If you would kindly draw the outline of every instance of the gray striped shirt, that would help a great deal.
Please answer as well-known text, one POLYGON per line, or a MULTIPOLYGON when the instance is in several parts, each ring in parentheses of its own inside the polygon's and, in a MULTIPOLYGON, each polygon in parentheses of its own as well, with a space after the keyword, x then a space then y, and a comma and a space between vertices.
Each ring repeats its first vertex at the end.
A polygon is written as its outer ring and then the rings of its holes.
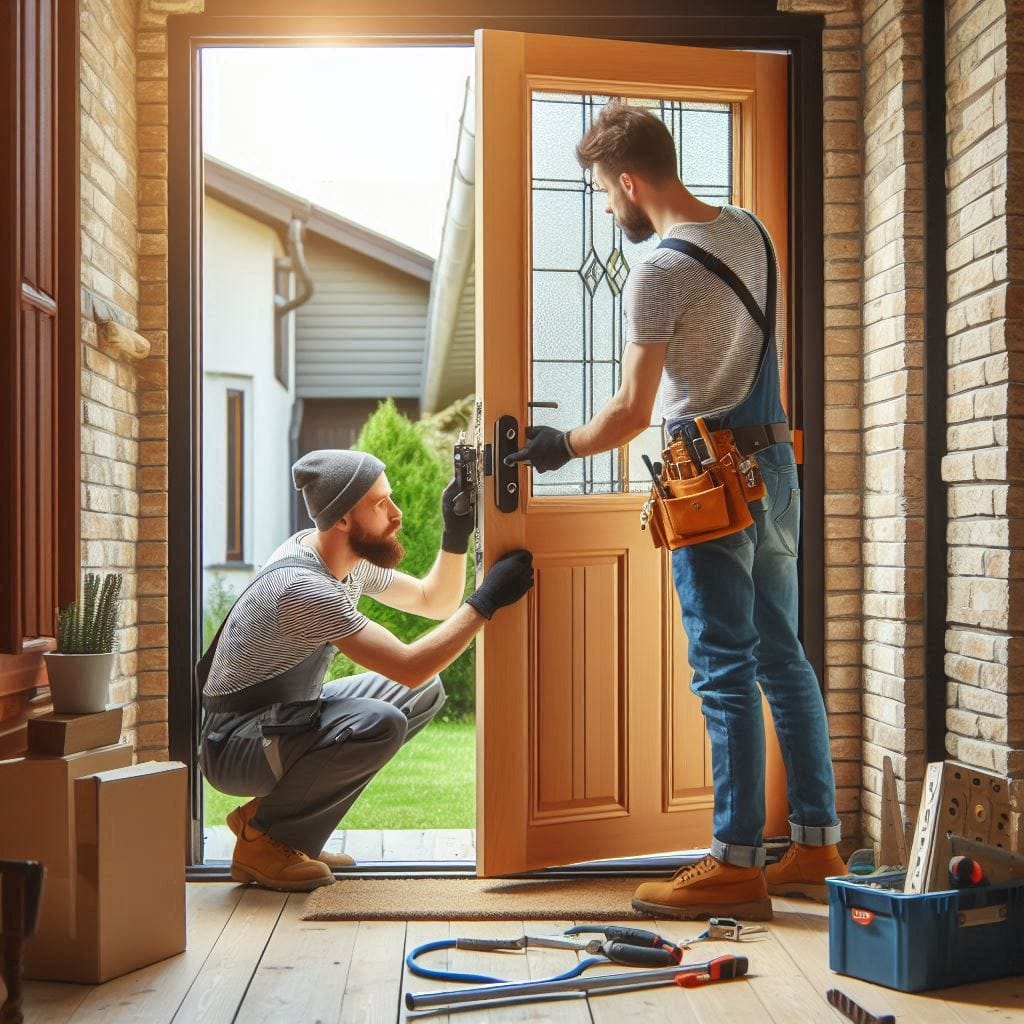
MULTIPOLYGON (((720 413, 739 404, 753 386, 764 335, 734 292, 716 275, 686 255, 670 249, 655 249, 631 270, 624 293, 628 341, 639 344, 668 342, 661 392, 662 415, 667 420, 720 413)), ((767 267, 763 239, 748 215, 736 207, 724 206, 718 218, 708 223, 681 223, 672 226, 665 236, 691 241, 720 259, 745 283, 758 305, 764 310, 767 287, 767 267)), ((777 286, 776 342, 781 378, 786 335, 784 285, 780 277, 777 286)))
POLYGON ((214 696, 235 693, 249 685, 274 677, 289 669, 326 644, 359 632, 369 619, 356 608, 360 596, 378 594, 392 583, 395 573, 361 560, 344 580, 338 580, 315 551, 298 542, 315 531, 303 530, 290 537, 269 556, 266 565, 287 557, 302 557, 310 567, 288 566, 269 574, 250 587, 231 610, 220 639, 203 694, 214 696))

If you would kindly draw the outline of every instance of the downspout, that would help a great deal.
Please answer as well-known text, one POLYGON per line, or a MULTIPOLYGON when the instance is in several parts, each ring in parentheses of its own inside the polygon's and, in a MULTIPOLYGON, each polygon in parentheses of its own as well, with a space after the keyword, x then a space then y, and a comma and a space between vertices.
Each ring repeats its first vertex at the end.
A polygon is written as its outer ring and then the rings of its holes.
POLYGON ((282 318, 308 301, 314 293, 314 285, 306 262, 302 240, 306 217, 293 216, 287 232, 287 248, 288 256, 277 262, 281 268, 296 272, 301 285, 301 290, 295 298, 289 300, 274 293, 275 317, 282 318))
POLYGON ((459 134, 442 237, 431 286, 423 369, 424 381, 422 391, 421 410, 424 414, 436 411, 443 383, 443 373, 453 337, 462 294, 474 256, 475 195, 475 135, 469 126, 476 114, 471 81, 467 78, 463 109, 460 117, 459 134))
MULTIPOLYGON (((304 224, 309 215, 308 204, 303 216, 292 216, 287 233, 287 256, 277 262, 280 267, 296 273, 300 283, 300 292, 291 300, 274 292, 275 319, 279 321, 308 301, 314 293, 314 284, 306 261, 303 244, 304 224)), ((293 403, 289 434, 289 461, 293 465, 300 456, 299 447, 303 415, 303 401, 298 397, 293 403)), ((293 493, 290 514, 292 532, 296 532, 299 513, 297 493, 293 493)), ((291 493, 291 480, 287 480, 286 492, 291 493)))

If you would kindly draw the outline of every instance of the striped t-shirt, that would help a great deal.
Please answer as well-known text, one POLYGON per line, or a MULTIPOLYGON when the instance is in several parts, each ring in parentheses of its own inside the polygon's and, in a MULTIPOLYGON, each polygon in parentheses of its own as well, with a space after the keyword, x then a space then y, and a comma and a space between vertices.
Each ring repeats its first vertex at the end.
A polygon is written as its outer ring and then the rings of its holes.
POLYGON ((299 557, 308 562, 308 567, 288 566, 266 575, 244 593, 230 612, 219 641, 204 692, 207 697, 235 693, 249 685, 274 677, 304 660, 320 647, 358 632, 369 621, 356 607, 361 594, 376 595, 392 584, 395 570, 376 567, 362 559, 344 580, 338 580, 315 551, 299 542, 314 531, 310 529, 295 533, 271 554, 266 565, 284 558, 299 557))
MULTIPOLYGON (((764 335, 733 290, 716 275, 690 257, 671 249, 655 249, 633 268, 627 281, 624 297, 628 341, 636 343, 668 343, 662 381, 661 404, 665 421, 718 414, 741 403, 753 386, 764 335)), ((680 223, 672 226, 664 236, 693 242, 721 260, 744 282, 762 311, 766 303, 767 267, 763 238, 748 214, 736 207, 724 206, 716 220, 704 223, 680 223)), ((776 346, 781 374, 785 342, 784 284, 777 276, 776 346)))

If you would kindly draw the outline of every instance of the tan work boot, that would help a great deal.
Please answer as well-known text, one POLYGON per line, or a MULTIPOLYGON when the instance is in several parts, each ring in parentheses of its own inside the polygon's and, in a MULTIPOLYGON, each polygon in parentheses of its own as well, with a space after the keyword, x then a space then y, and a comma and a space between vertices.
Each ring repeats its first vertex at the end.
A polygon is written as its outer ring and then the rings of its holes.
POLYGON ((846 874, 846 865, 835 845, 823 846, 811 846, 792 842, 780 862, 764 868, 768 892, 773 895, 801 895, 821 903, 828 903, 827 877, 846 874))
MULTIPOLYGON (((235 808, 226 816, 226 824, 236 837, 240 835, 243 829, 251 820, 259 806, 259 798, 253 798, 245 804, 235 808)), ((330 852, 325 849, 315 858, 332 869, 337 868, 351 867, 357 862, 347 854, 330 852)))
POLYGON ((235 845, 230 870, 232 880, 245 883, 254 882, 263 887, 281 891, 308 891, 334 882, 334 875, 326 864, 310 858, 304 853, 275 840, 267 833, 261 832, 250 825, 243 825, 235 845))
POLYGON ((632 905, 635 909, 661 917, 688 919, 707 916, 727 916, 750 921, 771 920, 773 915, 763 873, 759 867, 739 867, 719 861, 709 855, 697 863, 680 869, 670 880, 641 883, 632 900, 632 905))

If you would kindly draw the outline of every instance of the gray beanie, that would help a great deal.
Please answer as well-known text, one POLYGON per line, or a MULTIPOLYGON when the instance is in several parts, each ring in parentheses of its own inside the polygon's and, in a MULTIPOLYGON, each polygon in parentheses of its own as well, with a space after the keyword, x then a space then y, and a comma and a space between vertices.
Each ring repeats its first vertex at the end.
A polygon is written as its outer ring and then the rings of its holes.
POLYGON ((320 531, 328 530, 344 516, 363 497, 385 469, 385 464, 371 454, 350 450, 329 449, 313 451, 301 457, 291 468, 295 488, 302 491, 308 514, 320 531))

